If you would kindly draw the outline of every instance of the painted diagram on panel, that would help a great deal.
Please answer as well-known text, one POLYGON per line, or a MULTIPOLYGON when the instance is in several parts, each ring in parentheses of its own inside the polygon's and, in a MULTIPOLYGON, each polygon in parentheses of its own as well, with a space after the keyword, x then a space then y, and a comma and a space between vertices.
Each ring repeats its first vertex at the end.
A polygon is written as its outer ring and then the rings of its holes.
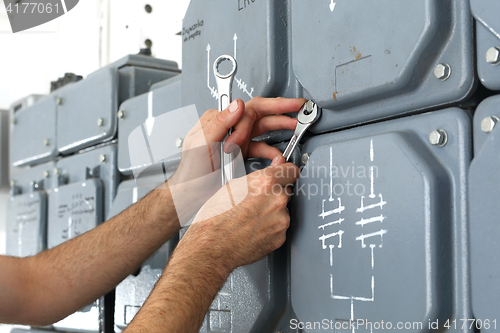
POLYGON ((370 190, 368 196, 360 196, 358 205, 354 207, 347 207, 343 204, 342 197, 335 197, 333 189, 333 156, 332 147, 330 147, 330 197, 322 200, 321 212, 318 216, 325 222, 318 227, 320 234, 318 238, 322 250, 328 253, 331 272, 329 277, 330 293, 331 298, 335 300, 345 300, 346 306, 350 306, 351 321, 355 321, 355 306, 357 302, 374 302, 376 297, 376 278, 374 274, 374 269, 376 262, 377 249, 384 246, 384 236, 389 232, 384 226, 384 222, 387 218, 384 214, 384 207, 387 203, 383 198, 383 194, 376 192, 374 169, 375 150, 372 139, 367 150, 370 156, 370 190), (342 246, 350 242, 356 242, 362 254, 367 256, 371 265, 371 279, 367 282, 367 290, 371 290, 371 293, 364 295, 355 295, 343 294, 336 291, 335 284, 337 276, 333 272, 335 251, 342 251, 342 246), (345 229, 355 230, 356 235, 347 237, 345 229), (346 219, 345 212, 349 212, 348 216, 355 216, 357 219, 346 219))
MULTIPOLYGON (((210 56, 211 48, 210 44, 208 44, 206 49, 207 53, 207 86, 213 98, 218 99, 218 94, 217 89, 209 84, 213 78, 213 73, 211 73, 212 69, 213 62, 216 57, 212 60, 210 56)), ((252 87, 248 88, 248 84, 240 77, 239 78, 237 74, 234 79, 237 84, 238 89, 239 89, 244 93, 250 97, 250 100, 253 96, 254 88, 252 87)), ((237 42, 238 38, 236 32, 233 37, 233 56, 237 61, 237 42)))

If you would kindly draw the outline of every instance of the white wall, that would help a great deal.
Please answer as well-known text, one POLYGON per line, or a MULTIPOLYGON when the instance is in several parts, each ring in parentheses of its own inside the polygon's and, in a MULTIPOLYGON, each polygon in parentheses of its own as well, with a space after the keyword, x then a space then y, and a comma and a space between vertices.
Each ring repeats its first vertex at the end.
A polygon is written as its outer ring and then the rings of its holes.
MULTIPOLYGON (((152 50, 155 57, 177 61, 181 67, 181 37, 176 35, 182 29, 182 20, 190 0, 81 0, 75 8, 66 14, 52 21, 24 32, 12 34, 4 5, 0 3, 0 109, 8 109, 12 103, 31 94, 48 94, 50 89, 50 81, 56 80, 67 72, 85 76, 103 66, 128 54, 138 53, 140 49, 145 47, 144 41, 149 38, 153 43, 152 50), (151 14, 144 11, 147 3, 153 8, 151 14)), ((6 206, 8 195, 7 191, 0 191, 0 254, 5 254, 5 232, 6 206)), ((10 332, 12 326, 0 324, 0 333, 10 332)))

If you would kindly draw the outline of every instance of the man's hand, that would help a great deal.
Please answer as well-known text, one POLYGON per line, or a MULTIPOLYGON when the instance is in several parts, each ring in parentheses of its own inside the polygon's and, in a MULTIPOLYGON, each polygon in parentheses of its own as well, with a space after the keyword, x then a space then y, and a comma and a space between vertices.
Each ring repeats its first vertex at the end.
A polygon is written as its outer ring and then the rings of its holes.
POLYGON ((290 219, 286 206, 291 194, 291 186, 299 176, 299 169, 293 164, 285 163, 283 156, 277 156, 270 167, 253 173, 242 178, 233 180, 206 203, 194 219, 200 222, 192 224, 179 243, 164 272, 147 301, 129 326, 125 332, 197 332, 212 301, 232 270, 239 266, 253 263, 273 251, 284 243, 290 219), (226 198, 229 187, 231 196, 236 197, 248 191, 246 197, 233 208, 226 198), (225 212, 218 215, 220 209, 225 212), (214 216, 207 219, 204 216, 214 216))
POLYGON ((184 141, 181 163, 175 174, 169 179, 168 183, 176 208, 181 226, 185 225, 204 203, 218 191, 221 185, 220 162, 220 143, 230 128, 233 128, 233 132, 225 142, 224 149, 226 153, 233 152, 237 154, 241 152, 243 158, 255 157, 271 159, 282 153, 276 148, 270 146, 263 142, 253 142, 252 139, 270 130, 295 129, 297 120, 287 116, 278 114, 298 112, 306 99, 265 98, 257 97, 245 103, 238 99, 233 101, 227 109, 221 112, 215 109, 206 111, 196 126, 191 129, 184 141))
POLYGON ((245 177, 232 180, 206 203, 198 213, 193 224, 188 230, 179 244, 180 249, 184 246, 192 248, 202 245, 213 257, 213 264, 217 266, 222 264, 229 272, 240 266, 250 264, 269 254, 284 243, 290 220, 290 216, 286 207, 292 192, 292 187, 299 175, 299 170, 293 163, 285 163, 283 156, 277 155, 271 166, 265 169, 253 172, 245 177), (241 202, 234 207, 231 206, 233 202, 241 202), (228 193, 232 200, 228 200, 228 193))

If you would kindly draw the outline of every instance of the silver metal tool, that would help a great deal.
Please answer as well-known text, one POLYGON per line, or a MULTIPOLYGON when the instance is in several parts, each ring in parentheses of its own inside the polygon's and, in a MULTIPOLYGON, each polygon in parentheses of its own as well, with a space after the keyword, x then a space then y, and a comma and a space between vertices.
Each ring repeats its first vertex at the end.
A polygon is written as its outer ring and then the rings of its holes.
POLYGON ((289 161, 294 150, 302 137, 306 131, 320 116, 321 110, 313 101, 309 100, 310 101, 306 102, 300 112, 299 112, 297 117, 298 121, 293 135, 283 154, 283 155, 287 162, 289 161))
MULTIPOLYGON (((215 61, 213 65, 213 69, 216 81, 218 93, 218 109, 220 113, 228 107, 232 100, 232 85, 237 69, 237 64, 235 59, 228 55, 220 55, 215 61), (230 61, 232 64, 232 70, 227 74, 223 74, 219 72, 219 65, 225 61, 230 61)), ((223 151, 223 147, 226 140, 232 132, 231 128, 222 141, 220 149, 221 155, 221 163, 222 185, 224 185, 234 177, 234 158, 233 153, 228 154, 223 151)))

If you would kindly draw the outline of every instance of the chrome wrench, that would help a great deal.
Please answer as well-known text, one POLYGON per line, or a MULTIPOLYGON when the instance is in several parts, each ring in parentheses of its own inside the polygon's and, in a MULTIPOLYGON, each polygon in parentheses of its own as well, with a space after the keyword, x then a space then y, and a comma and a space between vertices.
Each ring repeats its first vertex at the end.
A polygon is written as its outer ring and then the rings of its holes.
POLYGON ((298 114, 297 119, 297 125, 293 135, 283 154, 283 155, 287 162, 289 162, 293 152, 302 137, 306 131, 313 123, 317 121, 321 113, 321 109, 313 102, 310 100, 305 103, 301 110, 298 114))
MULTIPOLYGON (((228 55, 220 55, 215 61, 213 65, 213 69, 216 81, 218 93, 218 111, 221 112, 228 107, 232 100, 232 85, 237 69, 237 64, 235 59, 228 55), (232 64, 232 70, 227 74, 221 74, 219 70, 219 65, 225 61, 230 61, 232 64)), ((222 187, 234 177, 234 157, 232 152, 228 154, 223 151, 223 147, 226 140, 232 132, 230 128, 228 132, 222 141, 220 147, 221 159, 220 161, 221 165, 222 187)))

